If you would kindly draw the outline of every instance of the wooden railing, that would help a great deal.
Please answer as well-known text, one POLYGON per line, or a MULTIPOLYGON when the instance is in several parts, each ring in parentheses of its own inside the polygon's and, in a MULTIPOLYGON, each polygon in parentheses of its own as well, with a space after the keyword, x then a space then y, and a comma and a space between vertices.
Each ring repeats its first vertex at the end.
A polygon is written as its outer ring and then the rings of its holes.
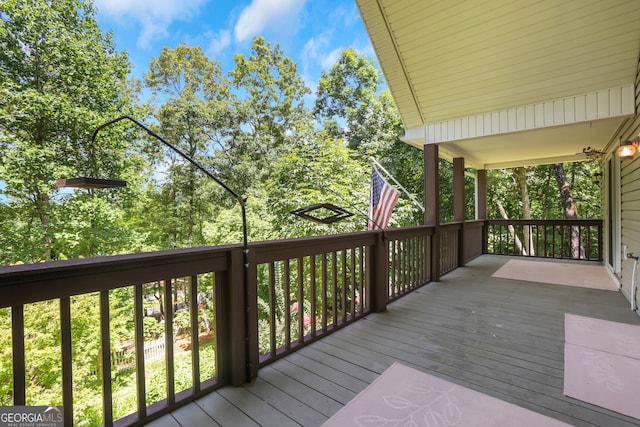
POLYGON ((574 259, 579 260, 602 261, 602 220, 488 220, 486 230, 486 253, 493 254, 546 258, 574 259))
POLYGON ((259 364, 262 366, 275 360, 322 336, 361 318, 372 310, 372 285, 374 278, 371 273, 373 254, 380 249, 376 233, 354 233, 346 235, 264 242, 252 246, 255 255, 257 286, 260 303, 258 307, 258 334, 259 364))
POLYGON ((430 263, 432 248, 432 240, 434 229, 430 227, 408 227, 399 229, 390 229, 385 232, 385 237, 387 241, 388 283, 388 301, 392 301, 431 281, 431 267, 430 263))
POLYGON ((225 384, 239 385, 257 374, 258 368, 374 311, 384 311, 388 302, 430 281, 431 237, 435 229, 424 226, 389 230, 255 243, 249 244, 248 295, 243 285, 243 257, 241 245, 191 249, 0 267, 0 321, 8 319, 1 327, 11 331, 12 359, 1 368, 12 370, 10 395, 0 396, 2 405, 64 405, 65 426, 80 423, 112 425, 140 425, 225 384), (50 389, 44 390, 35 373, 45 370, 35 354, 46 341, 51 347, 55 365, 62 368, 50 389), (147 356, 149 344, 165 337, 161 361, 147 356), (38 315, 48 318, 34 321, 38 315), (36 322, 41 330, 33 330, 36 322))
POLYGON ((601 221, 563 222, 474 221, 433 227, 423 226, 249 244, 247 288, 244 284, 244 259, 241 245, 190 249, 4 267, 0 267, 0 328, 11 331, 12 358, 0 370, 13 372, 7 381, 0 375, 0 387, 10 381, 10 392, 0 396, 0 405, 64 405, 65 426, 91 420, 86 424, 140 425, 225 384, 239 385, 256 375, 259 368, 373 312, 384 311, 388 303, 458 267, 484 252, 513 254, 513 236, 528 230, 530 246, 538 256, 568 257, 568 237, 574 232, 590 260, 601 257, 601 221), (51 389, 44 390, 38 380, 44 361, 37 359, 37 349, 46 343, 58 349, 52 352, 58 374, 51 389), (148 356, 149 344, 165 337, 160 359, 148 356))
POLYGON ((241 249, 234 247, 217 247, 55 262, 0 268, 0 310, 10 310, 12 346, 12 401, 2 404, 25 405, 64 405, 65 426, 89 420, 88 424, 125 425, 140 423, 208 392, 227 382, 230 357, 229 331, 223 327, 232 319, 224 304, 231 300, 230 274, 234 252, 240 253, 241 249), (147 344, 156 340, 145 334, 144 321, 158 322, 154 317, 145 317, 148 295, 153 295, 164 317, 174 321, 158 323, 158 334, 165 337, 163 361, 157 366, 145 357, 147 344), (38 372, 45 370, 44 361, 35 359, 43 343, 57 343, 60 348, 45 355, 58 359, 54 364, 61 368, 60 378, 50 380, 46 390, 38 380, 38 372), (132 369, 117 369, 118 360, 111 360, 123 346, 133 359, 132 369), (113 319, 123 319, 122 312, 128 324, 112 324, 113 319), (43 402, 39 400, 43 393, 55 401, 43 402), (188 373, 175 367, 189 365, 188 373), (173 316, 176 307, 180 307, 181 316, 173 316), (186 323, 178 325, 176 320, 185 317, 186 323), (86 399, 98 395, 103 399, 86 399), (34 329, 34 323, 40 325, 40 330, 34 329))
POLYGON ((440 251, 439 255, 440 263, 440 274, 443 275, 455 269, 459 265, 460 259, 460 247, 459 234, 462 227, 460 223, 452 223, 448 224, 442 225, 440 229, 440 251))

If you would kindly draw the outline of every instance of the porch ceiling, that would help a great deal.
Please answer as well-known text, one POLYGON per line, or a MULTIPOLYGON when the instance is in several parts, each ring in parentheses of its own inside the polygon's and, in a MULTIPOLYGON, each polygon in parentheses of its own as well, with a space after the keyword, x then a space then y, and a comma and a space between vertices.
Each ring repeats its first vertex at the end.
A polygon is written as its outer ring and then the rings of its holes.
MULTIPOLYGON (((640 4, 637 0, 579 0, 569 1, 547 0, 535 1, 488 0, 482 2, 467 0, 356 0, 382 68, 407 130, 407 142, 420 147, 425 140, 426 125, 450 122, 542 104, 635 85, 640 43, 640 4)), ((613 113, 566 121, 512 131, 480 134, 460 134, 432 142, 441 143, 441 151, 451 156, 464 156, 472 166, 487 168, 583 159, 584 155, 574 155, 586 147, 602 149, 611 142, 615 131, 632 112, 624 108, 613 113)))

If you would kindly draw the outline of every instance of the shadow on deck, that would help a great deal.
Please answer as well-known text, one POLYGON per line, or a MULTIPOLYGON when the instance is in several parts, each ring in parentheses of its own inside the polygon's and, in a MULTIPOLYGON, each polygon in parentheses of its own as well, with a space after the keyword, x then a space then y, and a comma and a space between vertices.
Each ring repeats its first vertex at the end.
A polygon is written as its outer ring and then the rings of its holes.
POLYGON ((261 369, 256 380, 241 387, 224 387, 149 424, 153 426, 319 426, 352 399, 395 361, 464 386, 577 426, 637 426, 639 421, 584 402, 563 396, 564 356, 564 314, 569 313, 640 325, 640 320, 619 292, 494 278, 490 276, 510 258, 485 255, 442 277, 440 282, 430 284, 388 305, 386 313, 376 313, 261 369))

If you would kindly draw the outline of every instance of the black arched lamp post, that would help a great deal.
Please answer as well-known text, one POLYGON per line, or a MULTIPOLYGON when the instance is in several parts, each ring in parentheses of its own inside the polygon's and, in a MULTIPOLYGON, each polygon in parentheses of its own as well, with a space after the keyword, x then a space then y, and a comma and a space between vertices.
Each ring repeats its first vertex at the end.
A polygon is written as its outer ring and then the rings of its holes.
MULTIPOLYGON (((251 379, 250 350, 249 347, 249 327, 248 282, 249 257, 246 212, 246 199, 242 197, 191 157, 186 154, 178 148, 164 139, 149 128, 137 120, 129 116, 124 115, 109 121, 97 127, 93 133, 91 139, 91 145, 93 146, 96 136, 100 130, 111 125, 124 120, 129 120, 144 130, 151 136, 158 140, 175 152, 188 161, 207 176, 215 181, 234 197, 240 204, 242 216, 243 240, 243 280, 245 304, 245 342, 247 363, 246 370, 246 381, 250 383, 251 379)), ((81 177, 77 178, 60 179, 55 182, 58 187, 86 188, 107 188, 122 187, 126 186, 126 181, 120 180, 81 177)))

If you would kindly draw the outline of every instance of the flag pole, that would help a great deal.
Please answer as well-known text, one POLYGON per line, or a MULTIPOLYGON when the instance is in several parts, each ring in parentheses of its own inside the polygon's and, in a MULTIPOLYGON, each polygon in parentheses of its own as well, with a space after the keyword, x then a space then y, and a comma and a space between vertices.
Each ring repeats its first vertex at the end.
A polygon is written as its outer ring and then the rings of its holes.
POLYGON ((399 183, 378 161, 374 158, 370 156, 370 160, 386 174, 414 203, 417 206, 425 213, 425 209, 423 205, 419 203, 417 199, 406 190, 406 188, 399 183))

